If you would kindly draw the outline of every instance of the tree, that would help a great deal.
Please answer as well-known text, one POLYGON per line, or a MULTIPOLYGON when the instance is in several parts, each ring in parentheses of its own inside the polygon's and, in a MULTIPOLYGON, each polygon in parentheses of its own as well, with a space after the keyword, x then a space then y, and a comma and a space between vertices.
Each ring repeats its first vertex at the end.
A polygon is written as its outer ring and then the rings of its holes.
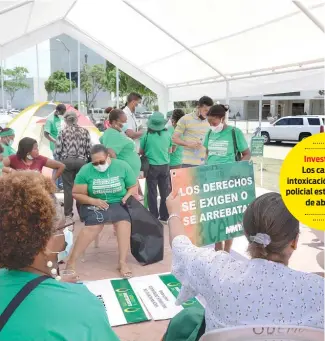
MULTIPOLYGON (((23 89, 29 88, 29 84, 26 81, 27 76, 28 72, 29 72, 27 68, 23 67, 16 67, 12 69, 3 69, 4 78, 5 78, 3 83, 5 92, 9 94, 11 102, 14 98, 17 91, 23 89)), ((1 88, 1 83, 0 86, 1 88)))
MULTIPOLYGON (((45 83, 45 88, 48 93, 51 97, 52 93, 54 102, 58 93, 69 93, 70 91, 70 80, 66 78, 66 73, 63 71, 59 70, 52 73, 51 75, 45 83)), ((72 87, 73 90, 76 86, 75 81, 71 81, 72 87)))
MULTIPOLYGON (((131 92, 137 92, 143 96, 143 102, 142 100, 143 105, 150 109, 155 108, 157 101, 157 97, 155 93, 141 83, 136 80, 119 69, 119 91, 120 103, 123 102, 123 98, 127 96, 131 92)), ((116 92, 116 69, 114 65, 108 61, 106 61, 106 76, 107 88, 112 92, 116 92)))
POLYGON ((86 103, 87 111, 89 111, 89 109, 94 102, 97 96, 100 91, 108 91, 107 85, 107 81, 105 68, 103 64, 98 64, 91 66, 87 64, 84 64, 83 68, 80 75, 80 83, 81 89, 85 94, 86 103))

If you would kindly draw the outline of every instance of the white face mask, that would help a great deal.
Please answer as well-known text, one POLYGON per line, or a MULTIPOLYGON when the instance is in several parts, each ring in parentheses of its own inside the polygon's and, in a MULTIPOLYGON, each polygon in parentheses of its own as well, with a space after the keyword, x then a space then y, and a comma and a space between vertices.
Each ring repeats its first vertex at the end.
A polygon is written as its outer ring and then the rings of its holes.
POLYGON ((212 132, 218 133, 222 131, 224 127, 224 125, 221 121, 218 126, 211 126, 210 128, 212 132))
POLYGON ((105 172, 108 168, 109 166, 106 162, 104 165, 100 165, 94 166, 95 169, 100 172, 105 172))
POLYGON ((29 153, 27 156, 28 161, 29 160, 33 160, 34 159, 29 153))

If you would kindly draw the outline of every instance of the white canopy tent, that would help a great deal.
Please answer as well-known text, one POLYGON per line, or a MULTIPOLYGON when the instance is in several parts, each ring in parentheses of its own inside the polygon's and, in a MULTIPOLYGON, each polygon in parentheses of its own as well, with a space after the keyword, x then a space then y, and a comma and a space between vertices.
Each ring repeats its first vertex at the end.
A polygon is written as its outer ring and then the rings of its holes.
POLYGON ((166 112, 173 101, 195 99, 205 94, 216 98, 236 97, 276 92, 324 89, 324 27, 322 22, 325 17, 325 0, 292 1, 288 0, 97 0, 0 0, 0 59, 4 60, 10 56, 52 37, 65 33, 78 40, 157 93, 161 112, 166 112))

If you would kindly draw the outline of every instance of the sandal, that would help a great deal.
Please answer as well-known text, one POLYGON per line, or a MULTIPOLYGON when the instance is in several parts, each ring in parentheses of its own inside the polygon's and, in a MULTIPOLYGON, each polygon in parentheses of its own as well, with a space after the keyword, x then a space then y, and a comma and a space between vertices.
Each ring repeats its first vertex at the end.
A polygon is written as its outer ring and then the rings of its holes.
POLYGON ((122 278, 124 279, 128 279, 132 277, 133 277, 132 271, 131 271, 126 263, 120 263, 119 267, 118 265, 118 271, 119 269, 122 278))

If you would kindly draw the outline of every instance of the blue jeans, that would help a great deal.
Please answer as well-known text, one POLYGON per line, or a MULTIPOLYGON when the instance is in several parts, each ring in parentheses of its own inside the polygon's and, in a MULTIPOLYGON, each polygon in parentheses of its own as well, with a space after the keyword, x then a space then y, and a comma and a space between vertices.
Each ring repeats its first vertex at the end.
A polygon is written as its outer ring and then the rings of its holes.
MULTIPOLYGON (((55 181, 57 188, 62 189, 63 189, 63 182, 62 177, 60 177, 55 181)), ((56 174, 56 170, 54 170, 53 173, 53 178, 54 178, 56 174)), ((60 160, 58 160, 54 157, 53 156, 54 160, 58 161, 60 160)))

